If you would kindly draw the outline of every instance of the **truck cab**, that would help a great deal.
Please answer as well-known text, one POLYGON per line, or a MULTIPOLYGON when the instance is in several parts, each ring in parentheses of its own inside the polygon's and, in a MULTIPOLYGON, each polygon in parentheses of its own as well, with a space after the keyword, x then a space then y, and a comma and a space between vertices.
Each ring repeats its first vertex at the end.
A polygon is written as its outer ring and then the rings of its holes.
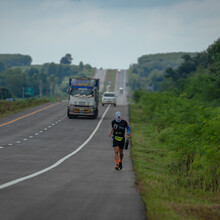
POLYGON ((78 116, 87 116, 93 118, 97 118, 98 114, 99 91, 99 79, 85 78, 70 78, 69 84, 68 95, 68 101, 67 116, 70 118, 74 118, 78 116))

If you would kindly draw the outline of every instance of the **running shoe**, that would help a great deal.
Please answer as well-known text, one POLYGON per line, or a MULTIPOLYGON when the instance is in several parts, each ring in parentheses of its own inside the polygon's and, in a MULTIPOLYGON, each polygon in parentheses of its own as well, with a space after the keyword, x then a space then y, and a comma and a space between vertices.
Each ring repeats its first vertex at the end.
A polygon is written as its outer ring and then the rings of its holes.
POLYGON ((115 166, 116 171, 117 170, 119 170, 119 165, 117 163, 115 166))
POLYGON ((122 166, 122 162, 119 162, 119 168, 122 169, 123 167, 122 166))

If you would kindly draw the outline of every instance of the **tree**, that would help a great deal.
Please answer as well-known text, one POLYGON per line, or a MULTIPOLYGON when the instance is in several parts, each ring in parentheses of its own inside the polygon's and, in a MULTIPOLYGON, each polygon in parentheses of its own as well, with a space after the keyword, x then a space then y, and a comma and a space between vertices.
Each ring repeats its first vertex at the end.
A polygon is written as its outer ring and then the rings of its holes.
POLYGON ((82 60, 79 64, 79 70, 82 71, 84 66, 82 60))
POLYGON ((26 87, 27 85, 27 81, 28 77, 27 73, 21 72, 23 71, 19 68, 15 68, 17 69, 10 69, 5 72, 4 71, 5 77, 5 82, 7 86, 7 87, 11 92, 14 96, 18 97, 22 97, 22 88, 26 87))
POLYGON ((7 69, 14 66, 22 66, 31 65, 32 61, 32 59, 29 55, 13 54, 0 54, 0 62, 4 64, 4 68, 7 69))
POLYGON ((12 94, 10 92, 7 88, 2 88, 4 87, 1 88, 0 86, 0 99, 3 99, 12 98, 12 94))
POLYGON ((65 56, 61 58, 60 63, 63 64, 71 64, 71 63, 73 59, 71 55, 72 54, 66 54, 65 56))
POLYGON ((165 72, 165 77, 167 78, 171 78, 175 83, 178 79, 178 75, 176 71, 172 68, 171 69, 170 67, 166 69, 165 72))
POLYGON ((5 69, 4 65, 1 61, 0 63, 0 73, 4 71, 5 69))
POLYGON ((52 74, 56 75, 57 73, 57 68, 56 64, 52 62, 49 66, 48 71, 48 75, 52 75, 52 74))
POLYGON ((57 84, 58 80, 57 76, 56 78, 55 75, 51 74, 48 79, 50 86, 50 95, 51 97, 54 96, 55 92, 55 85, 57 84))

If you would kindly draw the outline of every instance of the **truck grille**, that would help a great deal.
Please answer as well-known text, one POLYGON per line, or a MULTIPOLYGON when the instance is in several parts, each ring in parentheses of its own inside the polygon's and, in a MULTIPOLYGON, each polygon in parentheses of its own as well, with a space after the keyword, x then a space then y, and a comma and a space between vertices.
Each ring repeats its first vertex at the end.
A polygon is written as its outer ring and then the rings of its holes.
POLYGON ((86 102, 79 102, 79 105, 86 105, 86 102))

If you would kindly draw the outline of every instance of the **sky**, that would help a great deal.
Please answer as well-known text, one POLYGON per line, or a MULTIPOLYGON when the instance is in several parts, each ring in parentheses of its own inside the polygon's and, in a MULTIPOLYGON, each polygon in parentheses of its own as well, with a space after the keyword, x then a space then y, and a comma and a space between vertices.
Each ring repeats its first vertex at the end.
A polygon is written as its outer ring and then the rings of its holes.
POLYGON ((81 60, 83 63, 99 68, 120 68, 127 69, 131 64, 136 63, 138 58, 144 55, 150 54, 174 52, 200 52, 205 50, 220 37, 220 0, 37 0, 0 0, 0 54, 19 54, 30 55, 33 61, 32 64, 41 64, 51 62, 59 63, 61 58, 67 53, 71 54, 73 59, 72 63, 78 65, 81 60))

